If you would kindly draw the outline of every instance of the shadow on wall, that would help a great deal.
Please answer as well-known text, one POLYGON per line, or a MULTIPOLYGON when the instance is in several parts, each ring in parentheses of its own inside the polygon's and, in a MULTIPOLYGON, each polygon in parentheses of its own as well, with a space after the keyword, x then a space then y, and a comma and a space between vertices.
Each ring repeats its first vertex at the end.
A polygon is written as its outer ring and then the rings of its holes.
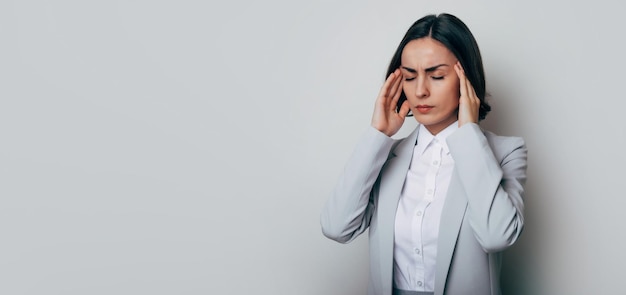
POLYGON ((502 294, 509 295, 539 295, 546 294, 542 287, 540 264, 541 243, 536 240, 544 234, 539 233, 542 229, 540 220, 536 210, 532 210, 538 205, 532 201, 537 198, 541 193, 531 184, 526 186, 525 201, 525 226, 524 231, 519 239, 514 246, 504 252, 501 273, 501 280, 502 294))
POLYGON ((494 109, 481 124, 483 128, 504 136, 524 136, 528 149, 528 157, 527 180, 525 187, 524 203, 525 207, 525 224, 524 230, 516 244, 504 252, 501 273, 501 280, 502 294, 509 295, 545 295, 541 265, 542 255, 545 251, 546 237, 550 236, 545 225, 548 217, 545 212, 542 197, 548 195, 543 185, 543 180, 538 177, 541 173, 538 159, 541 151, 534 150, 533 138, 522 133, 528 128, 522 123, 526 115, 519 112, 519 98, 517 93, 507 89, 514 89, 508 80, 491 79, 496 83, 490 84, 495 91, 494 96, 487 99, 494 109))

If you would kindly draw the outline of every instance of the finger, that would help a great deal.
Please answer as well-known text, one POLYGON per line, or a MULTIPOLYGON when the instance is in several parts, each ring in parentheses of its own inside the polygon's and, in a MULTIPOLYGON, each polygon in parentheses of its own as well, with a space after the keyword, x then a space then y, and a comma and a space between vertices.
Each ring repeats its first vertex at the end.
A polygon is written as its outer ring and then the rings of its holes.
POLYGON ((460 95, 460 99, 463 100, 467 97, 468 93, 467 84, 467 80, 464 74, 464 72, 460 62, 457 62, 455 66, 455 71, 456 71, 459 78, 460 95))
POLYGON ((468 80, 467 84, 468 82, 468 87, 470 90, 471 97, 476 100, 480 100, 479 99, 473 86, 469 80, 470 79, 466 79, 468 80))
POLYGON ((465 82, 466 79, 462 67, 458 61, 456 65, 455 63, 455 70, 459 79, 460 87, 460 89, 463 93, 466 89, 464 88, 466 87, 465 82))
POLYGON ((405 118, 407 116, 410 109, 410 105, 409 107, 408 101, 405 100, 402 104, 398 113, 401 118, 405 118))
POLYGON ((471 102, 475 104, 480 103, 480 101, 472 84, 471 85, 471 81, 465 76, 465 74, 463 70, 461 71, 465 79, 465 86, 467 97, 471 102))
POLYGON ((395 86, 397 82, 399 77, 401 74, 397 68, 396 70, 392 72, 389 78, 390 78, 390 80, 387 89, 387 93, 386 93, 388 97, 390 97, 394 90, 395 92, 394 86, 395 86))
POLYGON ((394 111, 395 112, 396 111, 396 107, 403 90, 402 85, 402 79, 403 77, 401 73, 398 76, 397 83, 396 81, 397 86, 393 95, 393 97, 390 104, 390 110, 394 111))
POLYGON ((385 82, 381 88, 378 97, 378 102, 386 105, 389 89, 393 82, 396 77, 396 71, 393 71, 387 78, 385 82))
POLYGON ((470 90, 470 96, 469 96, 473 103, 478 105, 480 104, 480 100, 476 93, 474 88, 469 80, 468 81, 468 87, 470 90))
POLYGON ((460 104, 459 123, 460 125, 471 122, 477 123, 478 119, 480 100, 477 96, 474 88, 468 78, 466 77, 463 69, 459 62, 457 62, 457 66, 455 68, 459 76, 460 82, 461 95, 460 100, 460 104))
POLYGON ((457 63, 459 78, 460 78, 461 94, 461 99, 469 103, 476 104, 480 104, 480 101, 471 82, 465 75, 464 70, 458 61, 457 63))
POLYGON ((396 95, 395 94, 400 86, 401 78, 402 75, 400 71, 399 73, 399 70, 395 70, 394 73, 394 77, 392 81, 391 80, 391 84, 387 94, 388 98, 392 98, 396 95))

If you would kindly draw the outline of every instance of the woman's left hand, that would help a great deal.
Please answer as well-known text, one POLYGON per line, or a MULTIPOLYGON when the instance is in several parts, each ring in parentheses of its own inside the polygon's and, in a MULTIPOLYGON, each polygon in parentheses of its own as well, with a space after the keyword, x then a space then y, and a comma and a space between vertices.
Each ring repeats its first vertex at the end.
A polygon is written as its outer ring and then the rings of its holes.
POLYGON ((457 62, 454 67, 460 81, 460 96, 458 118, 458 123, 460 127, 467 123, 478 123, 480 103, 480 100, 477 96, 473 87, 470 82, 465 75, 464 71, 460 63, 461 62, 457 62))

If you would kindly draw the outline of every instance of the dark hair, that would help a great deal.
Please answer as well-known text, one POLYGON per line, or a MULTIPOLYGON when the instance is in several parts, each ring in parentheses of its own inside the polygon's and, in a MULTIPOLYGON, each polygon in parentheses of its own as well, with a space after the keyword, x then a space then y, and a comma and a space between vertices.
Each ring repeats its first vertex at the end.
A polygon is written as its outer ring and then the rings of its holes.
MULTIPOLYGON (((440 42, 451 51, 460 62, 468 78, 481 102, 479 112, 479 120, 483 120, 491 109, 490 105, 485 101, 486 91, 486 87, 485 78, 482 60, 477 42, 468 27, 458 18, 450 14, 443 13, 438 15, 427 15, 418 20, 410 27, 400 43, 390 62, 386 77, 400 67, 402 52, 406 45, 411 41, 425 37, 429 37, 440 42)), ((396 107, 398 112, 404 100, 406 100, 406 96, 403 91, 396 107)))

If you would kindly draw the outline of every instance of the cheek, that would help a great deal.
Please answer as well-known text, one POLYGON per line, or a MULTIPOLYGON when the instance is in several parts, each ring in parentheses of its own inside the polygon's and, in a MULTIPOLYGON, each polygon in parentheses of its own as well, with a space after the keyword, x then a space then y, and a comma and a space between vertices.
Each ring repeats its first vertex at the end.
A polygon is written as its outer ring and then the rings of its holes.
POLYGON ((446 101, 446 104, 453 105, 458 105, 459 103, 459 98, 461 98, 461 94, 459 86, 459 84, 457 81, 456 83, 452 82, 442 87, 440 92, 446 101))
POLYGON ((460 100, 460 90, 458 86, 458 83, 449 86, 446 95, 447 100, 446 104, 447 104, 452 108, 456 108, 459 106, 460 100))
POLYGON ((445 105, 447 109, 454 109, 458 108, 459 104, 459 98, 456 96, 448 96, 446 100, 443 104, 444 105, 445 105))
MULTIPOLYGON (((450 92, 449 92, 451 97, 452 96, 456 98, 458 100, 461 96, 460 89, 459 81, 457 80, 450 84, 449 86, 450 92)), ((458 101, 457 100, 457 102, 458 105, 458 101)))
POLYGON ((455 77, 452 79, 447 81, 447 85, 446 86, 450 91, 451 92, 456 94, 460 96, 460 82, 458 78, 456 77, 455 77))

